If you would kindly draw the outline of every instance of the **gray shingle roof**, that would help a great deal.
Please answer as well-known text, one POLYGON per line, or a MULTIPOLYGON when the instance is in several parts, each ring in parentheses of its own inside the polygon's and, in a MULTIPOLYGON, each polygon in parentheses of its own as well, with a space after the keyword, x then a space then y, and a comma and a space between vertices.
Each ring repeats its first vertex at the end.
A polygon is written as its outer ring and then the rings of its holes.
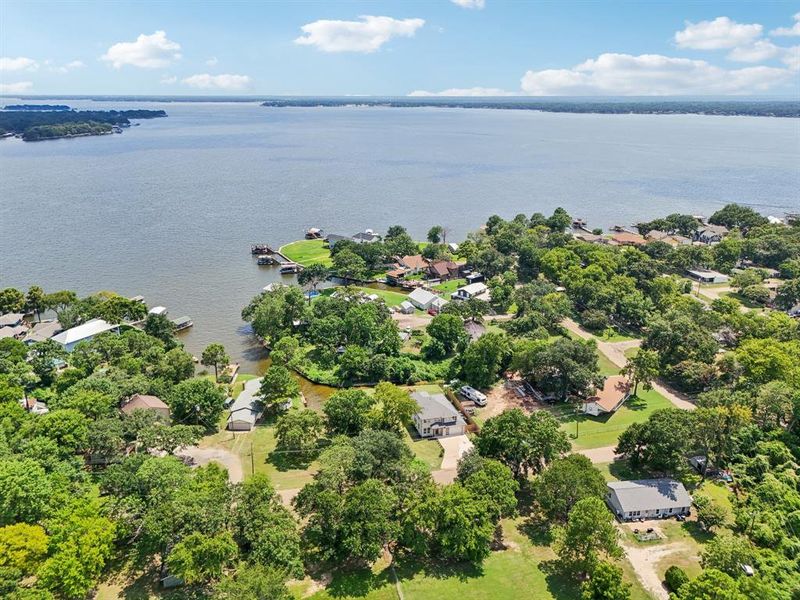
POLYGON ((464 424, 465 422, 459 413, 443 394, 433 394, 423 391, 416 391, 410 395, 420 405, 420 412, 416 415, 423 420, 428 420, 443 419, 447 420, 455 418, 457 423, 464 424))
POLYGON ((671 508, 686 507, 691 505, 691 498, 681 482, 670 479, 655 479, 612 482, 607 484, 609 489, 615 494, 620 506, 624 512, 637 511, 644 511, 671 508))

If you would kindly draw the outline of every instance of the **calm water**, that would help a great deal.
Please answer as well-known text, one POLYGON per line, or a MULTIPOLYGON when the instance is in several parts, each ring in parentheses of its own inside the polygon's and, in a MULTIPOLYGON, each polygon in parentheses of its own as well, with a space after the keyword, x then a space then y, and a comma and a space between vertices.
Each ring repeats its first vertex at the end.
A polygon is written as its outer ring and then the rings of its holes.
POLYGON ((301 237, 305 228, 316 225, 333 232, 352 233, 368 227, 381 231, 398 222, 421 238, 432 224, 440 223, 452 229, 454 240, 480 225, 490 214, 549 213, 559 204, 594 227, 625 224, 675 211, 708 215, 726 202, 747 203, 770 215, 800 210, 800 120, 738 117, 555 114, 518 111, 365 108, 269 109, 252 104, 170 104, 75 102, 71 105, 98 108, 164 108, 170 117, 144 122, 120 135, 31 143, 0 139, 0 287, 39 284, 47 290, 70 288, 82 294, 108 289, 127 295, 144 294, 149 305, 167 305, 172 316, 191 315, 196 325, 183 336, 188 349, 197 355, 211 341, 222 341, 232 355, 252 369, 260 356, 239 317, 242 306, 268 282, 281 279, 275 270, 256 266, 249 255, 250 242, 279 245, 301 237))

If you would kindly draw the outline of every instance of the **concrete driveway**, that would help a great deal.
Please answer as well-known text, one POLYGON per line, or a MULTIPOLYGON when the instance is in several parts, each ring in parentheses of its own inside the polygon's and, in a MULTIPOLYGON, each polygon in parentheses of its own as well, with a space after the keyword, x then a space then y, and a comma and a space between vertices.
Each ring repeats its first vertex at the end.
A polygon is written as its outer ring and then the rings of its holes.
POLYGON ((473 444, 466 435, 452 436, 437 439, 444 450, 444 454, 442 459, 441 470, 447 470, 456 469, 459 460, 461 456, 473 448, 473 444))

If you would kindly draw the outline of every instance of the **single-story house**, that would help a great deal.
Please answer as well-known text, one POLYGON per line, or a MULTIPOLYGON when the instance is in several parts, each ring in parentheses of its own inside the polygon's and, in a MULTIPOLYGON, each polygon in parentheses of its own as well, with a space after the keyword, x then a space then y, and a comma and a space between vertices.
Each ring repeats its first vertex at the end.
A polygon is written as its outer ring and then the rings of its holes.
POLYGON ((119 335, 119 325, 113 325, 100 318, 93 319, 85 323, 62 332, 50 338, 62 345, 67 352, 71 352, 77 344, 83 341, 88 341, 99 334, 107 332, 112 332, 119 335))
POLYGON ((729 281, 729 277, 727 275, 711 270, 702 268, 688 269, 687 274, 692 278, 703 283, 724 283, 729 281))
POLYGON ((437 298, 433 301, 429 310, 432 310, 438 314, 448 302, 448 301, 442 298, 437 296, 437 298))
POLYGON ((459 277, 460 276, 463 265, 452 261, 440 260, 432 263, 427 267, 429 277, 435 279, 446 280, 459 277))
POLYGON ((0 328, 0 339, 7 338, 21 339, 25 336, 29 329, 23 324, 17 324, 19 325, 7 326, 0 328))
POLYGON ((402 257, 399 261, 400 266, 406 269, 408 273, 414 274, 426 270, 429 265, 429 261, 418 253, 417 255, 407 255, 402 257))
POLYGON ((635 246, 644 245, 647 240, 642 236, 638 234, 626 231, 622 231, 617 233, 612 234, 610 238, 610 243, 622 246, 635 246))
POLYGON ((140 394, 133 394, 123 405, 120 410, 126 415, 130 415, 136 410, 144 410, 152 412, 167 421, 170 419, 170 411, 169 406, 156 396, 140 394))
POLYGON ((19 401, 20 406, 28 412, 39 415, 46 414, 49 412, 49 408, 45 403, 38 400, 32 397, 22 398, 19 401))
POLYGON ((694 235, 694 240, 706 244, 711 244, 720 242, 729 231, 726 227, 719 225, 704 225, 697 230, 694 235))
POLYGON ((234 431, 249 431, 253 429, 256 423, 263 413, 262 405, 260 400, 257 396, 261 383, 261 378, 256 378, 245 382, 244 387, 242 391, 230 407, 230 413, 227 422, 227 429, 234 431))
POLYGON ((370 243, 377 242, 381 240, 381 236, 375 234, 372 229, 367 229, 363 232, 355 233, 351 238, 353 242, 360 243, 370 243))
POLYGON ((466 423, 459 412, 444 395, 439 393, 433 394, 422 391, 415 391, 410 396, 420 405, 420 411, 413 416, 413 422, 420 436, 424 438, 453 436, 462 435, 466 432, 466 423))
POLYGON ((29 330, 23 341, 27 345, 47 340, 63 331, 63 328, 57 320, 38 322, 29 330))
POLYGON ((596 390, 595 394, 587 399, 582 406, 582 411, 586 414, 596 416, 615 412, 630 396, 630 385, 628 381, 624 376, 617 375, 607 377, 605 381, 602 389, 596 390))
POLYGON ((486 295, 488 290, 487 286, 481 282, 473 283, 461 287, 451 294, 451 298, 455 300, 466 300, 486 295))
POLYGON ((352 238, 349 236, 340 235, 336 234, 328 234, 325 239, 328 244, 329 248, 333 248, 338 241, 348 240, 352 241, 352 238))
POLYGON ((24 313, 7 313, 0 316, 0 328, 5 327, 10 327, 17 326, 23 324, 24 317, 24 313))
POLYGON ((421 310, 425 310, 426 311, 431 308, 434 303, 439 297, 435 293, 421 288, 417 288, 408 295, 408 301, 421 310))
POLYGON ((573 237, 579 241, 583 241, 589 243, 605 243, 607 239, 600 235, 594 234, 590 232, 583 231, 573 232, 573 237))
POLYGON ((401 280, 403 280, 405 276, 408 272, 407 269, 401 267, 391 270, 386 273, 386 280, 387 284, 395 286, 399 285, 401 280))
POLYGON ((650 230, 644 237, 648 242, 659 241, 666 243, 673 247, 681 245, 688 245, 692 243, 692 240, 678 234, 673 234, 658 230, 650 230))
POLYGON ((692 500, 682 483, 668 478, 610 482, 608 482, 606 500, 611 509, 618 518, 623 521, 672 517, 678 515, 690 515, 692 500))
POLYGON ((413 314, 415 310, 414 306, 411 302, 407 301, 402 301, 398 307, 398 311, 403 314, 413 314))

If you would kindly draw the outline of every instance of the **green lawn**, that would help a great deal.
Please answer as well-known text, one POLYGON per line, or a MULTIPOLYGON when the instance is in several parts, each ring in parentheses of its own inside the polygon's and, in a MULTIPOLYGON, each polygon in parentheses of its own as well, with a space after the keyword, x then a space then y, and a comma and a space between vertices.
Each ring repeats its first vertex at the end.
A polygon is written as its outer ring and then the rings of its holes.
POLYGON ((384 300, 387 306, 397 306, 408 299, 408 294, 394 291, 363 287, 357 287, 357 289, 368 295, 375 294, 384 300))
POLYGON ((582 414, 576 414, 574 406, 569 404, 557 404, 550 409, 562 423, 561 427, 572 439, 573 448, 580 450, 614 445, 622 432, 631 424, 645 421, 652 412, 658 409, 672 407, 669 401, 654 390, 644 391, 640 389, 638 398, 630 398, 623 406, 610 416, 594 417, 582 414), (574 438, 576 431, 576 421, 578 437, 574 438))
POLYGON ((454 292, 460 287, 466 285, 466 279, 452 279, 436 285, 433 289, 443 295, 446 295, 449 299, 449 295, 454 292))
POLYGON ((332 261, 329 249, 324 244, 323 240, 298 240, 280 248, 280 252, 284 254, 289 259, 301 265, 308 266, 315 264, 322 264, 326 266, 332 266, 332 261))
MULTIPOLYGON (((511 598, 534 598, 538 600, 573 600, 580 597, 580 582, 567 579, 551 572, 548 565, 555 557, 547 542, 534 533, 530 536, 525 534, 525 521, 519 519, 502 521, 505 549, 492 552, 481 566, 454 564, 427 563, 400 560, 395 566, 395 572, 404 596, 409 600, 430 600, 438 598, 457 598, 461 600, 505 600, 511 598)), ((398 598, 394 576, 386 564, 380 564, 371 570, 366 569, 348 574, 336 573, 327 588, 311 596, 312 600, 394 600, 398 598)), ((645 600, 650 599, 633 576, 629 565, 626 561, 623 565, 626 580, 632 584, 631 600, 645 600)))
POLYGON ((218 447, 232 451, 240 457, 245 477, 251 476, 254 472, 267 474, 277 490, 300 488, 311 481, 318 467, 317 462, 299 460, 292 454, 276 452, 277 442, 274 433, 274 422, 268 422, 257 426, 250 432, 232 432, 224 430, 202 439, 200 445, 204 447, 218 447))

